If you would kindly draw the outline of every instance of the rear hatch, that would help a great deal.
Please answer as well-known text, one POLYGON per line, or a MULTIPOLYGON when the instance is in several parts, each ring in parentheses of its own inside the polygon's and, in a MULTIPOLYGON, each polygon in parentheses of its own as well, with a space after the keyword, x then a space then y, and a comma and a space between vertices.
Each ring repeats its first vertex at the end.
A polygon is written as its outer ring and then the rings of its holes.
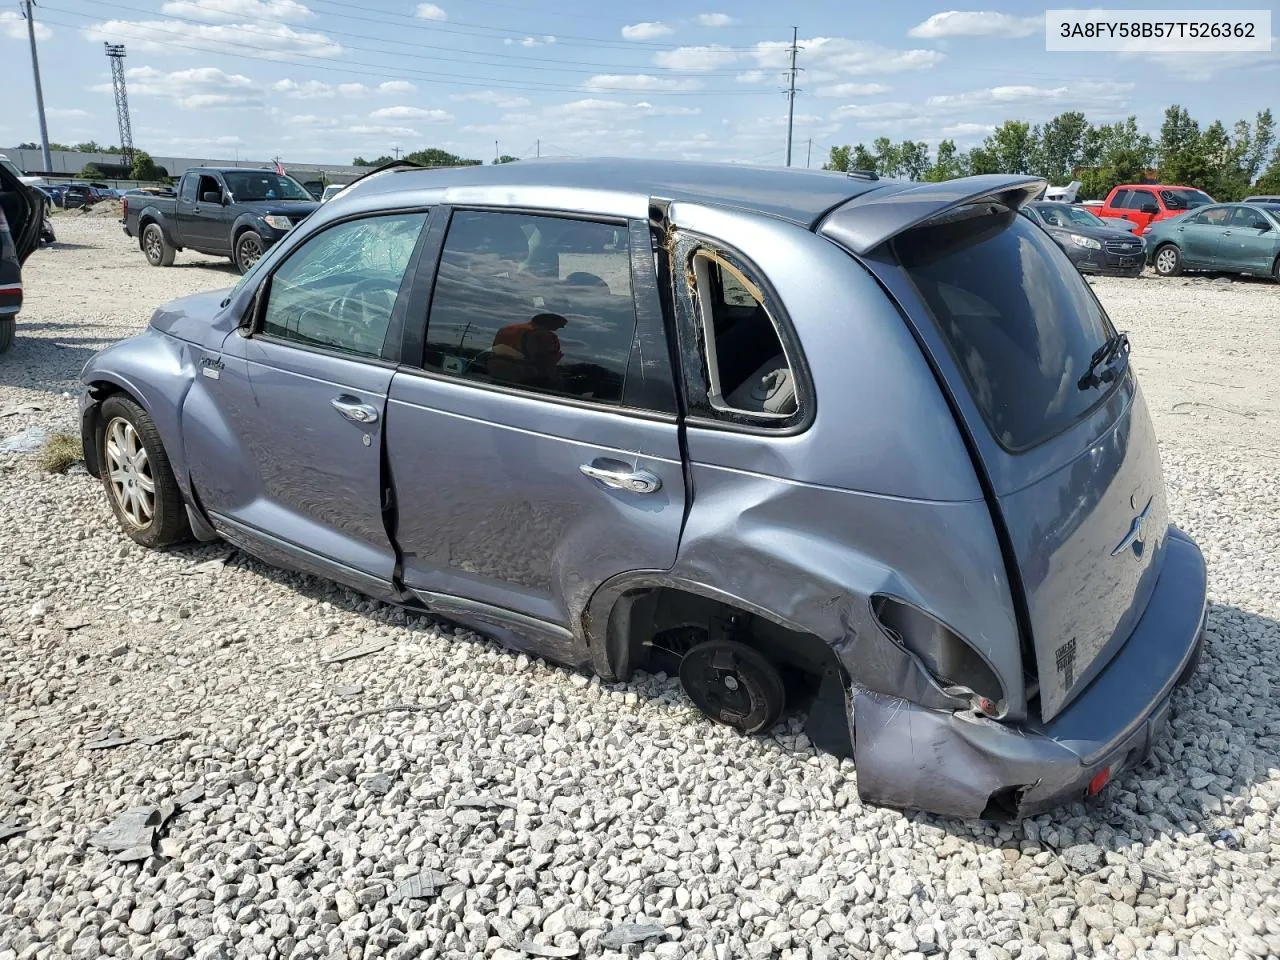
POLYGON ((872 250, 865 260, 902 303, 947 389, 985 471, 1013 582, 1019 584, 1027 670, 1037 675, 1040 719, 1047 721, 1083 690, 1123 644, 1146 606, 1158 575, 1168 521, 1159 459, 1152 424, 1127 361, 1127 350, 1092 291, 1051 238, 1004 203, 983 201, 958 204, 872 250))

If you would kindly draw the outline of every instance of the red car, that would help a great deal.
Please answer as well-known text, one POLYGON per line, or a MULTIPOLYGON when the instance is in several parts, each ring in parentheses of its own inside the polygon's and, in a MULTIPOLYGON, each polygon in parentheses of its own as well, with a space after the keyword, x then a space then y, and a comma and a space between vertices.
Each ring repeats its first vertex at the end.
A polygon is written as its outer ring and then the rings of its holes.
POLYGON ((1147 184, 1122 184, 1113 188, 1102 207, 1093 211, 1098 217, 1127 219, 1135 223, 1134 235, 1141 235, 1151 223, 1177 216, 1191 209, 1215 202, 1212 197, 1200 190, 1186 186, 1147 184))

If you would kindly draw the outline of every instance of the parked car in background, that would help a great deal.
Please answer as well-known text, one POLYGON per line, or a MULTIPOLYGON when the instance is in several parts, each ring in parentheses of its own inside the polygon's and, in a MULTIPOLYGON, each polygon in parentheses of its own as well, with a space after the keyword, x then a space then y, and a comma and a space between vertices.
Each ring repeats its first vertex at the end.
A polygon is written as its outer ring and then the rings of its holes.
POLYGON ((171 266, 177 251, 188 248, 213 256, 229 256, 241 274, 247 271, 267 250, 320 205, 296 180, 269 170, 200 167, 188 169, 181 177, 176 198, 150 197, 138 202, 131 196, 124 199, 122 208, 124 232, 137 240, 151 266, 171 266))
POLYGON ((1140 275, 1144 266, 1144 240, 1125 230, 1105 223, 1089 211, 1061 202, 1040 201, 1024 204, 1020 212, 1048 232, 1080 272, 1132 277, 1140 275))
POLYGON ((327 202, 337 196, 341 191, 345 189, 346 185, 336 184, 330 184, 325 187, 320 198, 321 202, 327 202))
POLYGON ((1136 224, 1135 234, 1141 236, 1151 223, 1177 216, 1190 210, 1214 202, 1209 195, 1197 189, 1183 186, 1134 184, 1136 185, 1119 185, 1112 189, 1098 213, 1101 217, 1116 217, 1130 220, 1136 224))
POLYGON ((4 168, 8 173, 20 183, 27 186, 44 186, 47 182, 45 178, 40 176, 30 176, 21 171, 5 154, 0 154, 0 167, 4 168))
POLYGON ((1255 195, 1244 198, 1243 202, 1248 203, 1280 203, 1280 195, 1255 195))
POLYGON ((8 350, 14 341, 16 333, 16 321, 23 302, 22 265, 39 244, 44 199, 36 187, 27 184, 7 165, 0 165, 0 354, 8 350))
POLYGON ((607 159, 376 172, 350 186, 268 250, 233 289, 186 297, 157 310, 147 331, 102 350, 85 365, 81 424, 86 463, 125 533, 146 547, 220 536, 271 562, 330 578, 388 602, 473 624, 507 643, 615 680, 641 667, 672 672, 706 715, 749 734, 770 729, 789 702, 808 712, 811 741, 854 757, 864 800, 967 817, 1013 817, 1089 796, 1146 755, 1167 718, 1172 690, 1193 671, 1205 623, 1206 571, 1199 549, 1170 523, 1156 440, 1123 336, 1055 241, 1016 211, 1044 187, 1038 178, 992 175, 922 185, 808 171, 607 159))
POLYGON ((1280 282, 1280 204, 1254 202, 1246 204, 1216 204, 1203 207, 1187 215, 1155 224, 1147 232, 1147 257, 1161 276, 1175 276, 1187 270, 1223 271, 1258 276, 1269 276, 1280 282))
POLYGON ((86 184, 71 184, 62 192, 61 206, 66 209, 73 209, 92 206, 101 199, 96 189, 86 184))

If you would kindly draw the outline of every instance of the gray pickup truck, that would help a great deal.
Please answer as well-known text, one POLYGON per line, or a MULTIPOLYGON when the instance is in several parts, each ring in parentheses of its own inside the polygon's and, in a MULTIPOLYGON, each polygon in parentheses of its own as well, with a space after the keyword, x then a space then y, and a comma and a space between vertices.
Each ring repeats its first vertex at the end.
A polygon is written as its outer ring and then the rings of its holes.
POLYGON ((189 249, 210 255, 229 257, 240 272, 245 273, 269 248, 320 205, 298 181, 268 169, 192 167, 182 175, 175 198, 128 195, 123 198, 123 226, 126 234, 136 239, 151 266, 171 266, 177 251, 189 249))

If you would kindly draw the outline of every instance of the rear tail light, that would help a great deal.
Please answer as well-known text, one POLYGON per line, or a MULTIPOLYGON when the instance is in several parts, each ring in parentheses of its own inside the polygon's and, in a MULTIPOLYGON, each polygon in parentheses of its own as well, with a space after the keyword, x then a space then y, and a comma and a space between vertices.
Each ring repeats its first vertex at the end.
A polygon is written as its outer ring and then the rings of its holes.
POLYGON ((129 202, 127 197, 123 197, 121 203, 122 201, 122 216, 127 217, 128 213, 128 208, 129 202))
POLYGON ((1089 796, 1096 796, 1106 785, 1109 781, 1111 773, 1111 767, 1108 765, 1099 770, 1091 780, 1088 786, 1087 792, 1089 796))

